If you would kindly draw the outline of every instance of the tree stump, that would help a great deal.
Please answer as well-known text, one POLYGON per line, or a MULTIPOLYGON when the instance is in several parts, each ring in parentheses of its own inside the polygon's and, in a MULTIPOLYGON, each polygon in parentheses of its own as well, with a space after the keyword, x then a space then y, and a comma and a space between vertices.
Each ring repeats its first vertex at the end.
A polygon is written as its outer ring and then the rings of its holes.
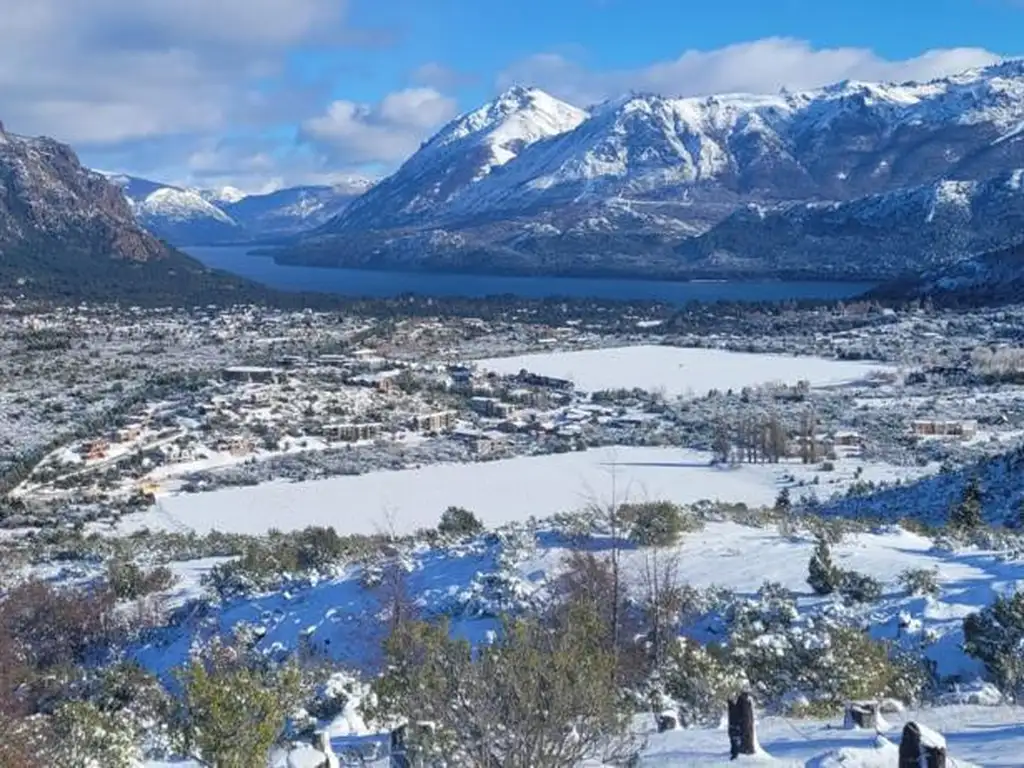
POLYGON ((929 728, 914 722, 908 722, 904 727, 899 750, 899 768, 947 768, 947 755, 945 739, 941 735, 929 728))
POLYGON ((408 726, 405 723, 392 730, 390 734, 390 747, 389 754, 390 758, 389 762, 390 768, 409 768, 410 762, 407 753, 407 744, 408 726))
POLYGON ((730 743, 730 759, 735 760, 741 755, 754 755, 757 750, 753 700, 749 693, 743 692, 734 700, 728 701, 728 731, 730 743))
POLYGON ((660 733, 672 730, 677 730, 680 726, 678 714, 671 710, 666 710, 655 715, 658 733, 660 733))
POLYGON ((844 727, 848 729, 856 728, 874 730, 878 730, 882 724, 878 703, 872 702, 851 702, 845 710, 844 727))

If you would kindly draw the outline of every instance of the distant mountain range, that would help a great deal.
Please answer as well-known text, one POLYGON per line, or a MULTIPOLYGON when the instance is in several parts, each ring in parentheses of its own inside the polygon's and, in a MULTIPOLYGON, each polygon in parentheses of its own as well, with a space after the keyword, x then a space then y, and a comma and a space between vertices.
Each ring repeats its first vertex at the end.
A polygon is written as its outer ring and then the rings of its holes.
POLYGON ((371 182, 357 178, 331 186, 302 186, 282 189, 271 193, 248 195, 232 187, 209 190, 180 187, 122 174, 104 174, 122 190, 138 221, 152 233, 176 246, 246 243, 295 235, 323 224, 339 213, 352 201, 368 189, 371 182))
POLYGON ((667 277, 800 277, 884 280, 954 264, 964 258, 1024 241, 1024 196, 1019 169, 1024 169, 1024 62, 1012 61, 925 83, 882 84, 845 81, 819 90, 770 96, 726 95, 684 99, 637 93, 583 111, 534 88, 514 87, 489 103, 450 122, 393 173, 277 255, 280 261, 305 264, 544 274, 595 274, 667 277))
MULTIPOLYGON (((83 167, 71 148, 48 138, 32 138, 8 133, 0 123, 0 295, 40 299, 120 301, 142 304, 204 305, 210 303, 269 302, 303 306, 304 296, 281 294, 235 276, 213 271, 161 241, 141 226, 123 191, 105 176, 83 167)), ((133 193, 177 204, 174 194, 161 194, 161 187, 141 180, 131 180, 133 193)), ((190 205, 194 202, 188 195, 182 199, 190 205)))
POLYGON ((251 196, 233 188, 188 189, 129 176, 94 173, 80 167, 72 151, 54 141, 0 134, 0 247, 7 256, 57 242, 71 252, 101 254, 143 265, 179 257, 137 226, 174 245, 263 243, 284 263, 395 269, 676 278, 799 278, 889 281, 911 295, 1008 295, 1024 243, 1024 61, 1011 61, 924 83, 889 84, 844 82, 809 92, 677 98, 637 93, 583 110, 534 88, 516 87, 445 125, 389 177, 378 181, 292 188, 251 196))

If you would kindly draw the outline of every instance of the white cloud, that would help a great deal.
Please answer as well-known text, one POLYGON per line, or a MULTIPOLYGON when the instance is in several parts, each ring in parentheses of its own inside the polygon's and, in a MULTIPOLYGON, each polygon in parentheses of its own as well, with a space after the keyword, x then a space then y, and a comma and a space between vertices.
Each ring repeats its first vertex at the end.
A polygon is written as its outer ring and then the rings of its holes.
POLYGON ((331 103, 323 114, 305 121, 302 126, 301 139, 309 144, 323 148, 337 161, 344 164, 393 164, 406 158, 437 128, 457 113, 458 106, 454 99, 445 96, 434 88, 408 88, 389 94, 376 104, 357 103, 352 101, 338 100, 331 103))
POLYGON ((0 0, 0 99, 6 123, 16 131, 51 135, 78 144, 105 144, 199 131, 215 131, 253 118, 253 91, 282 74, 286 52, 296 46, 345 42, 351 31, 345 26, 345 0, 88 0, 0 0))
POLYGON ((535 85, 569 101, 582 105, 591 104, 632 91, 649 91, 671 96, 696 96, 730 92, 774 93, 782 88, 809 89, 846 79, 877 81, 925 80, 1000 61, 1000 55, 978 48, 959 48, 931 50, 910 59, 886 60, 867 48, 814 48, 806 41, 784 38, 766 38, 706 51, 688 49, 675 59, 628 70, 592 71, 561 54, 541 53, 518 62, 499 75, 499 87, 520 83, 535 85))

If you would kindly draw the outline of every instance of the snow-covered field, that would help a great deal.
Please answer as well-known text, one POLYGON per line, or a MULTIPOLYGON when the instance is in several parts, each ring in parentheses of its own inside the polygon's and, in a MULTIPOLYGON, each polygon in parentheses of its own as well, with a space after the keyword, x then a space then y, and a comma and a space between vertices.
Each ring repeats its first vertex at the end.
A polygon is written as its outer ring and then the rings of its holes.
POLYGON ((714 349, 702 349, 652 345, 643 345, 576 351, 542 353, 474 360, 479 368, 501 374, 514 374, 523 369, 539 374, 572 380, 580 390, 589 392, 620 388, 660 389, 671 395, 704 395, 711 389, 726 390, 771 383, 795 384, 804 379, 815 387, 839 385, 862 380, 877 371, 895 372, 894 368, 881 363, 733 352, 714 349))
POLYGON ((582 509, 592 503, 606 503, 612 500, 613 486, 616 500, 670 500, 684 504, 706 499, 760 506, 773 503, 788 474, 809 484, 790 489, 794 500, 813 492, 821 501, 849 486, 857 467, 863 467, 861 480, 879 481, 918 477, 935 468, 903 467, 839 458, 834 472, 790 462, 777 464, 742 464, 731 468, 710 466, 710 453, 678 448, 618 447, 469 464, 444 464, 295 483, 280 481, 195 494, 179 493, 159 496, 155 508, 125 518, 119 530, 123 533, 141 528, 212 530, 259 534, 272 527, 284 530, 300 529, 310 525, 332 526, 341 534, 406 533, 435 525, 441 513, 450 505, 467 507, 489 526, 582 509), (819 485, 809 485, 817 475, 819 485))

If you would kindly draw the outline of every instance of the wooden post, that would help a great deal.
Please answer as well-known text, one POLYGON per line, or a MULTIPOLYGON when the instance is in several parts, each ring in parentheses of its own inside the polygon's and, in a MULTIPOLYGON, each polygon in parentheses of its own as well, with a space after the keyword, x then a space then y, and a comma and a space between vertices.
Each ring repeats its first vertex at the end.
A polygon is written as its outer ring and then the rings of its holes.
POLYGON ((908 722, 904 727, 899 750, 899 768, 947 768, 947 754, 945 740, 940 734, 926 727, 913 722, 908 722))
POLYGON ((878 729, 880 717, 878 704, 874 702, 852 702, 846 708, 844 720, 844 727, 848 729, 858 728, 863 729, 878 729))
POLYGON ((734 700, 728 701, 728 731, 730 742, 730 759, 735 760, 741 755, 752 755, 756 753, 756 742, 753 700, 749 693, 743 692, 734 700))

